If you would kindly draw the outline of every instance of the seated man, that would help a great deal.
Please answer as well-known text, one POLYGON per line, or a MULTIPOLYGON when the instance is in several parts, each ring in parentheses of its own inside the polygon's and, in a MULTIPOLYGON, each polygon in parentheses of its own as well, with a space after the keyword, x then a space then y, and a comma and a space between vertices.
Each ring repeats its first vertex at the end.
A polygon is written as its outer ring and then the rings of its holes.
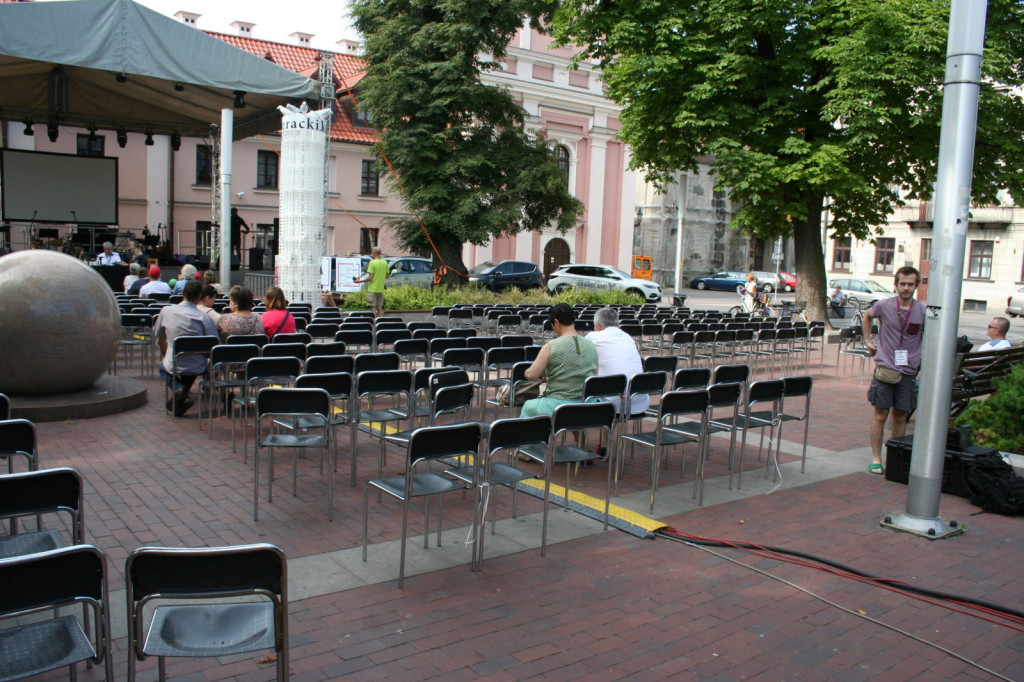
POLYGON ((837 285, 831 294, 829 304, 837 317, 841 318, 845 318, 845 305, 848 297, 842 292, 841 286, 837 285))
MULTIPOLYGON (((588 334, 587 339, 593 343, 597 351, 598 357, 597 375, 602 376, 617 374, 623 374, 629 379, 643 371, 642 359, 632 337, 620 329, 617 311, 609 306, 597 311, 594 318, 594 332, 588 334)), ((631 414, 643 414, 650 405, 649 395, 644 394, 631 397, 629 409, 631 414)), ((622 412, 621 401, 617 398, 606 398, 616 405, 617 412, 622 412)))
POLYGON ((189 392, 197 376, 204 374, 207 369, 207 358, 202 355, 185 355, 178 359, 178 375, 173 375, 173 358, 172 354, 174 339, 185 336, 217 336, 217 328, 212 319, 195 305, 200 301, 204 284, 194 278, 186 284, 183 290, 184 300, 178 304, 164 307, 160 312, 154 323, 153 331, 163 356, 160 368, 160 375, 175 395, 166 405, 168 411, 174 407, 174 416, 181 416, 195 403, 189 396, 189 392))
POLYGON ((113 251, 113 244, 108 241, 102 244, 103 251, 98 254, 96 260, 97 264, 102 265, 114 265, 118 264, 127 265, 123 263, 119 254, 113 251))
POLYGON ((161 269, 155 265, 149 268, 148 276, 149 278, 146 284, 142 285, 137 294, 143 298, 150 298, 152 294, 171 294, 171 289, 166 282, 161 281, 161 269))
POLYGON ((987 335, 990 340, 984 344, 978 349, 979 351, 996 350, 1011 348, 1013 346, 1006 337, 1010 327, 1010 323, 1008 319, 1004 317, 995 317, 990 323, 987 328, 987 335))
POLYGON ((543 346, 536 359, 526 373, 526 379, 539 380, 546 375, 547 385, 544 397, 529 400, 524 403, 521 412, 522 417, 552 415, 557 407, 563 404, 582 401, 584 381, 598 370, 598 355, 593 343, 577 334, 575 327, 575 313, 569 304, 559 303, 550 309, 551 324, 555 337, 543 346))

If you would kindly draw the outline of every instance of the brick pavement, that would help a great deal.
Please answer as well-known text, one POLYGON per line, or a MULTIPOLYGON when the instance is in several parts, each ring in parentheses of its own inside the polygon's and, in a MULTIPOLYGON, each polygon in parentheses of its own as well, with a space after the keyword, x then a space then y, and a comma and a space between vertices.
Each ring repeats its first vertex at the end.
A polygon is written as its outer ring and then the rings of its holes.
MULTIPOLYGON (((989 675, 953 657, 713 554, 664 539, 643 540, 613 530, 551 545, 545 559, 534 549, 500 557, 489 553, 482 573, 471 573, 464 564, 409 577, 402 591, 393 579, 294 600, 291 605, 291 666, 294 680, 371 679, 520 679, 524 678, 653 679, 992 679, 989 675)), ((299 495, 290 495, 290 458, 280 459, 274 502, 260 501, 260 522, 252 522, 252 467, 231 451, 229 425, 218 419, 211 442, 194 417, 173 421, 162 413, 162 388, 151 382, 151 404, 127 414, 86 421, 39 424, 42 465, 76 465, 86 478, 87 537, 110 557, 111 589, 121 589, 124 558, 142 544, 199 545, 269 541, 283 548, 291 561, 360 546, 362 483, 374 473, 375 447, 367 446, 360 451, 359 487, 347 483, 347 439, 344 443, 335 492, 335 523, 326 522, 325 487, 313 460, 300 462, 299 495)), ((811 552, 874 573, 1022 608, 1020 520, 980 513, 965 500, 943 495, 942 517, 968 523, 967 535, 935 543, 878 528, 879 517, 904 508, 906 488, 866 474, 867 385, 856 378, 831 379, 834 368, 827 365, 816 382, 810 445, 817 451, 852 460, 849 474, 805 484, 787 468, 788 487, 768 495, 757 494, 669 516, 665 522, 680 530, 712 537, 749 540, 811 552)), ((873 587, 733 550, 720 553, 784 578, 844 606, 948 648, 1011 679, 1024 679, 1022 633, 873 587)), ((272 680, 273 665, 259 664, 260 654, 215 661, 171 661, 171 677, 189 680, 272 680)), ((371 502, 370 532, 375 544, 399 537, 397 507, 371 502)), ((649 458, 629 459, 621 494, 643 493, 649 483, 649 458)), ((680 486, 675 454, 658 499, 690 495, 692 457, 680 486)), ((469 524, 469 506, 453 498, 445 507, 446 529, 469 524)), ((724 475, 727 441, 714 441, 708 478, 724 475)), ((591 493, 603 488, 604 468, 582 471, 577 486, 591 493)), ((115 640, 115 670, 123 680, 126 655, 124 637, 115 640)), ((540 510, 540 501, 520 494, 520 514, 528 516, 540 510)), ((510 515, 510 494, 499 495, 499 517, 510 515)), ((430 549, 435 556, 452 550, 458 539, 449 531, 446 547, 430 549)), ((155 663, 147 660, 143 679, 155 678, 155 663)), ((82 671, 81 680, 99 679, 98 670, 82 671)), ((743 481, 753 489, 760 477, 753 472, 743 481)))

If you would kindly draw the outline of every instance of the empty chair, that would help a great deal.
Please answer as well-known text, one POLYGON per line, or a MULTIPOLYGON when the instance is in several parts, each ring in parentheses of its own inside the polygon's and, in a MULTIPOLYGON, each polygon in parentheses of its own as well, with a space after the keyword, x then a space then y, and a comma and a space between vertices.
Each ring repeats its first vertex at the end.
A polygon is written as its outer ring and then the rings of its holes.
POLYGON ((347 352, 347 347, 345 343, 340 341, 333 341, 329 342, 317 342, 311 343, 306 346, 307 350, 306 355, 307 359, 317 356, 322 356, 345 355, 347 352))
MULTIPOLYGON (((779 414, 784 393, 784 381, 780 379, 755 381, 749 387, 743 413, 731 419, 715 420, 716 424, 729 425, 734 431, 739 430, 743 432, 738 462, 737 489, 742 487, 743 460, 748 431, 760 428, 762 435, 759 453, 763 447, 764 429, 770 429, 769 438, 775 437, 775 428, 779 423, 779 414)), ((771 466, 771 457, 773 450, 769 450, 768 466, 771 466)), ((731 490, 732 471, 730 469, 730 488, 731 490)))
MULTIPOLYGON (((228 392, 243 388, 245 382, 244 373, 247 361, 260 356, 261 348, 255 344, 241 345, 222 344, 212 348, 210 356, 210 371, 208 377, 200 378, 199 393, 199 422, 202 429, 203 409, 205 404, 207 408, 211 440, 213 435, 214 405, 223 397, 226 402, 228 392)), ((230 408, 229 404, 225 405, 225 416, 230 408)))
POLYGON ((393 346, 396 341, 407 339, 412 339, 412 332, 404 328, 402 329, 379 329, 375 332, 374 339, 374 351, 379 352, 393 350, 393 346))
POLYGON ((349 353, 360 352, 371 352, 374 339, 372 330, 348 330, 342 329, 335 334, 335 341, 345 342, 349 353))
MULTIPOLYGON (((708 418, 704 427, 693 421, 684 422, 672 425, 670 429, 700 439, 715 433, 730 432, 730 440, 728 458, 728 465, 730 473, 730 490, 732 483, 736 430, 733 426, 740 419, 741 385, 737 383, 728 383, 724 384, 713 384, 708 387, 708 418)), ((703 463, 706 463, 711 441, 705 441, 702 464, 699 460, 699 476, 703 477, 703 463)), ((695 484, 695 495, 699 492, 695 484)))
MULTIPOLYGON (((566 464, 565 488, 563 492, 564 510, 568 511, 570 469, 573 464, 600 459, 600 455, 576 445, 569 445, 565 442, 568 432, 583 432, 597 430, 604 442, 609 442, 616 415, 614 404, 606 402, 591 403, 571 403, 560 405, 555 409, 552 420, 552 432, 547 446, 533 445, 517 449, 517 453, 544 465, 545 490, 542 529, 542 556, 546 555, 547 519, 552 473, 555 465, 566 464), (561 445, 555 442, 561 437, 561 445)), ((608 467, 605 495, 604 528, 607 531, 612 476, 613 460, 608 467)))
POLYGON ((17 519, 23 516, 36 515, 38 525, 42 514, 68 514, 68 540, 57 530, 38 527, 36 531, 15 533, 0 536, 0 559, 47 551, 71 545, 84 544, 84 526, 82 502, 82 480, 77 471, 70 468, 56 468, 0 476, 0 519, 11 519, 12 530, 16 530, 17 519))
POLYGON ((450 476, 475 487, 477 493, 476 502, 474 556, 475 570, 480 570, 483 558, 485 511, 489 506, 492 511, 492 536, 496 529, 497 505, 491 498, 492 491, 498 486, 504 485, 512 488, 512 518, 517 518, 517 482, 538 477, 535 473, 511 465, 512 456, 519 448, 532 447, 545 447, 550 439, 552 425, 550 416, 542 415, 530 418, 500 419, 491 423, 488 430, 486 451, 481 454, 479 461, 444 472, 450 476), (495 461, 499 452, 507 452, 508 462, 495 461))
POLYGON ((390 424, 409 419, 411 414, 412 371, 395 369, 382 371, 367 371, 356 374, 350 413, 350 427, 351 485, 356 486, 358 432, 362 431, 372 438, 382 438, 388 434, 390 424), (381 398, 389 401, 388 407, 382 408, 370 405, 364 410, 362 406, 364 400, 370 403, 381 398))
POLYGON ((532 362, 523 361, 514 363, 510 371, 507 383, 508 387, 507 392, 502 388, 494 398, 484 398, 484 405, 493 405, 497 408, 508 407, 508 417, 514 417, 516 406, 521 406, 524 400, 517 395, 520 388, 527 384, 532 382, 526 378, 525 373, 531 366, 532 362), (505 392, 505 398, 500 397, 505 392))
POLYGON ((414 333, 419 330, 436 329, 436 325, 432 322, 422 322, 414 321, 407 323, 406 327, 409 331, 414 333))
POLYGON ((395 353, 399 355, 401 364, 410 369, 415 362, 421 362, 428 365, 429 349, 429 341, 426 339, 403 339, 395 341, 392 348, 395 353))
POLYGON ((447 322, 449 329, 464 326, 473 327, 473 310, 470 308, 453 308, 448 311, 447 318, 447 322))
POLYGON ((4 394, 0 393, 0 420, 9 420, 11 417, 11 406, 9 397, 4 394))
POLYGON ((391 352, 383 353, 363 353, 356 355, 354 359, 353 374, 358 375, 364 372, 371 371, 378 371, 395 370, 399 369, 400 362, 400 358, 397 353, 391 352))
POLYGON ((23 419, 9 419, 0 422, 0 458, 7 458, 8 472, 13 474, 13 457, 19 456, 24 458, 29 472, 38 469, 37 439, 35 426, 31 421, 23 419))
POLYGON ((449 329, 447 333, 447 338, 467 339, 471 337, 475 337, 478 331, 474 328, 460 327, 458 328, 449 329))
POLYGON ((712 371, 708 368, 684 368, 676 371, 673 378, 672 391, 689 390, 707 388, 711 382, 711 377, 712 371))
MULTIPOLYGON (((270 387, 259 390, 256 399, 256 417, 254 447, 254 520, 258 520, 259 478, 261 449, 266 448, 268 452, 268 472, 267 501, 272 502, 275 448, 293 449, 293 478, 292 495, 297 493, 298 450, 314 447, 323 449, 328 458, 327 477, 328 520, 333 520, 333 484, 334 458, 331 422, 334 414, 330 396, 326 390, 318 388, 277 388, 270 387), (285 433, 273 429, 275 420, 296 424, 301 420, 302 426, 285 433)), ((321 457, 321 473, 323 473, 323 457, 321 457)))
POLYGON ((778 417, 780 422, 775 451, 775 460, 778 464, 779 450, 781 446, 782 428, 786 422, 795 421, 804 421, 804 430, 802 440, 801 473, 805 472, 811 401, 811 392, 814 380, 809 376, 793 376, 791 377, 782 377, 784 398, 778 413, 778 417), (803 398, 802 408, 798 410, 788 410, 786 405, 803 398))
POLYGON ((232 452, 236 449, 235 430, 235 414, 241 412, 243 436, 243 462, 247 461, 247 426, 250 410, 254 409, 258 391, 268 385, 290 385, 302 372, 302 361, 293 357, 260 357, 250 359, 246 364, 244 389, 241 394, 236 396, 232 405, 232 452))
POLYGON ((430 340, 429 351, 429 363, 440 362, 442 359, 444 351, 454 348, 466 348, 466 338, 436 338, 430 340))
POLYGON ((227 336, 225 343, 229 344, 254 344, 261 347, 269 343, 269 337, 265 334, 239 334, 227 336))
MULTIPOLYGON (((154 340, 152 334, 152 316, 143 314, 121 314, 121 321, 122 332, 119 350, 124 352, 126 361, 126 367, 131 367, 135 351, 138 351, 140 368, 153 368, 153 356, 154 340)), ((115 357, 115 372, 117 364, 115 357)))
POLYGON ((850 358, 852 365, 853 359, 860 359, 860 377, 863 378, 864 370, 873 356, 863 343, 861 327, 848 327, 841 329, 837 346, 836 377, 838 379, 841 364, 845 368, 844 358, 850 358))
MULTIPOLYGON (((307 325, 305 333, 309 335, 313 341, 322 341, 332 340, 339 329, 338 323, 322 322, 314 322, 307 325)), ((278 341, 277 336, 274 341, 278 341)))
POLYGON ((672 376, 676 371, 678 364, 678 356, 648 356, 643 359, 643 372, 657 372, 655 371, 665 372, 667 376, 672 376))
POLYGON ((166 679, 165 657, 218 657, 270 649, 276 654, 277 681, 288 680, 287 559, 280 549, 267 543, 229 547, 183 548, 143 547, 130 554, 125 565, 128 629, 128 682, 134 682, 136 662, 157 655, 160 680, 166 679), (250 597, 243 603, 223 601, 227 597, 250 597), (149 613, 146 608, 152 600, 160 603, 149 613), (165 604, 169 600, 181 604, 165 604))
POLYGON ((261 353, 263 357, 294 357, 304 362, 307 356, 307 348, 306 344, 301 342, 287 343, 274 343, 272 342, 263 347, 261 353))
POLYGON ((438 329, 433 327, 429 328, 423 327, 425 328, 411 329, 414 339, 421 339, 430 340, 447 337, 447 331, 443 329, 438 329))
POLYGON ((292 333, 277 333, 270 342, 274 344, 300 343, 304 345, 311 343, 313 339, 311 335, 307 332, 296 332, 292 333))
POLYGON ((352 355, 317 355, 307 359, 304 369, 306 374, 325 374, 342 372, 352 374, 354 373, 355 359, 352 355))
POLYGON ((484 336, 474 336, 466 338, 466 348, 479 348, 488 351, 494 348, 501 347, 501 339, 496 337, 484 336))
POLYGON ((532 337, 528 335, 516 334, 509 334, 501 336, 501 347, 523 347, 533 345, 534 342, 532 337))
POLYGON ((109 597, 104 554, 96 547, 82 544, 0 560, 0 583, 6 587, 0 593, 0 620, 12 619, 15 624, 0 631, 0 680, 18 680, 68 666, 71 680, 76 680, 76 663, 83 661, 104 665, 104 681, 114 680, 110 649, 109 597), (86 617, 84 625, 75 615, 58 616, 56 608, 81 604, 92 611, 92 619, 86 617), (52 612, 52 618, 43 619, 45 612, 52 612), (29 619, 28 614, 39 614, 29 619))
POLYGON ((716 384, 723 383, 738 383, 742 386, 741 395, 741 401, 745 395, 750 376, 750 369, 749 365, 743 364, 716 365, 712 374, 711 382, 716 384))
POLYGON ((462 482, 429 470, 419 471, 437 460, 467 456, 474 457, 478 456, 481 438, 481 426, 475 422, 450 426, 425 427, 414 431, 408 441, 404 475, 369 480, 364 492, 363 525, 363 561, 367 560, 368 534, 368 511, 370 490, 375 489, 402 502, 402 525, 399 566, 399 587, 403 588, 408 523, 409 503, 414 498, 423 497, 425 522, 424 537, 425 547, 429 541, 429 508, 427 503, 430 496, 438 496, 438 511, 437 544, 441 545, 442 494, 466 489, 466 485, 462 482))
POLYGON ((693 358, 695 331, 689 330, 685 331, 678 331, 673 334, 672 338, 671 349, 681 361, 689 365, 693 365, 693 358))

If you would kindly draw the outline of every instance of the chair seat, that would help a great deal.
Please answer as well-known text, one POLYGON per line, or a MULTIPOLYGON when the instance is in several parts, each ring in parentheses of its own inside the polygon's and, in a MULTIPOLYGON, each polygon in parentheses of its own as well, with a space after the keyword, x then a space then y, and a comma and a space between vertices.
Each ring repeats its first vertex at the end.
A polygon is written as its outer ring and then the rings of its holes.
POLYGON ((307 447, 326 447, 328 439, 325 435, 321 433, 315 434, 272 434, 266 437, 262 443, 262 447, 288 447, 292 448, 307 447))
POLYGON ((161 606, 155 609, 152 623, 144 647, 144 652, 148 655, 169 657, 198 657, 223 656, 271 648, 275 647, 274 608, 271 602, 255 603, 226 603, 174 606, 161 606))
MULTIPOLYGON (((665 430, 670 432, 677 433, 696 438, 700 438, 702 434, 701 426, 699 422, 685 422, 680 424, 668 425, 665 426, 665 430)), ((706 433, 711 434, 729 431, 729 427, 712 424, 710 421, 706 433)))
MULTIPOLYGON (((413 482, 412 497, 417 497, 444 493, 465 488, 461 481, 454 481, 439 474, 431 472, 427 472, 413 475, 413 482)), ((404 498, 406 476, 394 476, 388 478, 369 481, 369 485, 377 488, 399 499, 404 498)))
POLYGON ((67 543, 58 531, 50 529, 34 532, 21 533, 14 535, 0 536, 0 559, 4 559, 42 552, 65 547, 67 543))
POLYGON ((97 656, 94 649, 76 617, 69 615, 51 620, 0 630, 0 682, 20 679, 64 667, 97 656))
POLYGON ((563 463, 572 463, 602 459, 602 457, 596 453, 571 445, 564 445, 555 447, 555 452, 554 463, 558 464, 563 463))
MULTIPOLYGON (((767 419, 758 417, 754 414, 751 414, 748 422, 746 415, 740 414, 735 418, 735 426, 742 429, 751 429, 771 426, 772 422, 770 418, 767 419)), ((732 428, 734 425, 733 417, 711 420, 709 424, 726 428, 732 428)))
MULTIPOLYGON (((513 466, 497 462, 491 462, 491 475, 485 485, 506 485, 530 478, 540 478, 539 475, 513 466)), ((475 467, 469 466, 450 470, 444 473, 468 484, 472 484, 475 467)))
POLYGON ((359 412, 359 418, 360 424, 371 422, 380 422, 395 421, 405 419, 405 415, 397 411, 384 409, 386 410, 363 410, 359 412))
MULTIPOLYGON (((662 434, 661 445, 666 446, 696 442, 699 438, 693 435, 675 432, 665 429, 662 434)), ((653 447, 657 441, 655 432, 646 432, 638 434, 629 434, 621 436, 620 439, 653 447)))

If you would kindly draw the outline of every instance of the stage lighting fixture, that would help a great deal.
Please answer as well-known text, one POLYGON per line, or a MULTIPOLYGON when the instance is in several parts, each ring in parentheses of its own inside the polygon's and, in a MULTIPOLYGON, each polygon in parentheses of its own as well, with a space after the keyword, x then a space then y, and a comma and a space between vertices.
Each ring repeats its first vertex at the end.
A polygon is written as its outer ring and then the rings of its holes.
POLYGON ((172 150, 176 152, 180 149, 181 145, 181 137, 179 133, 175 132, 170 137, 170 143, 172 150))
POLYGON ((185 90, 185 86, 181 83, 176 83, 174 86, 174 90, 177 92, 182 92, 185 90))
POLYGON ((54 143, 57 141, 59 133, 59 126, 55 123, 50 123, 47 127, 47 131, 49 140, 54 143))
POLYGON ((96 128, 89 128, 89 134, 88 138, 90 143, 94 143, 97 139, 96 130, 96 128))
POLYGON ((145 145, 148 146, 152 146, 154 145, 154 141, 151 133, 147 133, 146 136, 145 141, 145 145))
POLYGON ((125 74, 122 72, 116 76, 116 81, 120 83, 124 83, 127 82, 127 78, 125 74))
POLYGON ((235 96, 234 105, 235 108, 244 108, 246 105, 244 97, 246 93, 245 91, 236 90, 234 93, 235 96))
POLYGON ((34 134, 33 125, 31 121, 27 120, 24 122, 25 126, 24 131, 24 135, 29 136, 33 136, 34 134))
POLYGON ((119 129, 116 134, 116 138, 118 146, 122 149, 126 147, 127 141, 127 132, 123 129, 119 129))

